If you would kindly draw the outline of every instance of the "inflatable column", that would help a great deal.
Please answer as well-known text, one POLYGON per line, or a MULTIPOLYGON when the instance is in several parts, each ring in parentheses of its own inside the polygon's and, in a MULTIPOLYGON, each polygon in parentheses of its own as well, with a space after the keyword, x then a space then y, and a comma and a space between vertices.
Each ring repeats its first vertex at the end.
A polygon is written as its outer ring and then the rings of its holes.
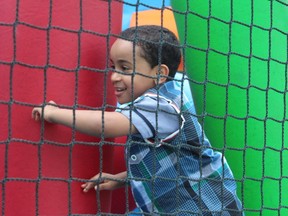
POLYGON ((233 1, 171 0, 181 41, 185 48, 185 68, 190 79, 190 84, 197 108, 199 118, 213 147, 224 153, 233 171, 238 187, 238 194, 243 203, 246 215, 288 215, 288 198, 287 194, 288 182, 287 176, 288 172, 288 127, 287 114, 288 108, 287 99, 287 46, 288 24, 288 8, 287 1, 264 1, 260 0, 250 1, 233 1))
POLYGON ((112 168, 113 149, 109 142, 113 141, 87 136, 65 127, 44 122, 35 122, 31 117, 32 107, 53 100, 61 106, 73 109, 105 109, 107 105, 115 106, 116 102, 111 90, 109 74, 107 70, 107 59, 109 47, 115 39, 110 34, 117 34, 121 31, 122 9, 122 4, 117 1, 87 0, 83 1, 65 0, 49 1, 17 0, 9 0, 0 2, 0 135, 0 195, 1 215, 54 215, 93 214, 110 211, 110 192, 95 193, 93 190, 85 195, 79 185, 100 171, 111 172, 112 168))

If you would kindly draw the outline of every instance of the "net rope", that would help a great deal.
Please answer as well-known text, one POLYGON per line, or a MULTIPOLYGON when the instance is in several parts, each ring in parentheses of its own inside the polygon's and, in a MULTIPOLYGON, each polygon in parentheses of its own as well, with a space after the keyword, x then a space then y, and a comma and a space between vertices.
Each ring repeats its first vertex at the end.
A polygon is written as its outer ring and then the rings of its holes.
MULTIPOLYGON (((282 211, 288 212, 287 194, 283 194, 287 191, 288 172, 284 169, 288 154, 287 135, 287 95, 288 83, 287 48, 288 32, 273 25, 273 18, 278 15, 273 13, 276 7, 288 8, 288 2, 284 0, 269 0, 270 27, 264 27, 255 23, 253 5, 256 1, 251 1, 251 19, 249 24, 234 19, 233 8, 236 4, 234 0, 230 1, 231 18, 227 21, 213 15, 212 10, 213 0, 208 1, 208 15, 206 16, 192 10, 194 1, 185 1, 189 10, 185 11, 165 7, 165 0, 163 0, 161 8, 152 6, 139 0, 134 3, 123 1, 117 1, 138 11, 140 6, 149 9, 173 11, 176 16, 182 16, 185 21, 184 34, 181 41, 184 58, 184 71, 188 70, 186 64, 190 60, 185 57, 187 50, 198 51, 205 54, 205 74, 202 81, 196 80, 192 77, 182 76, 178 79, 182 84, 187 81, 192 85, 204 87, 202 112, 197 115, 205 131, 207 118, 223 120, 223 147, 214 147, 212 142, 212 149, 220 151, 225 155, 227 151, 241 152, 243 154, 241 163, 242 171, 235 180, 239 188, 239 197, 242 202, 246 215, 262 215, 263 210, 274 215, 284 215, 282 211), (188 43, 190 34, 187 29, 188 15, 207 22, 207 48, 202 48, 188 43), (225 112, 223 116, 209 113, 206 106, 207 92, 207 85, 214 85, 225 89, 225 97, 227 101, 224 108, 225 112), (208 64, 211 53, 227 58, 227 83, 221 83, 210 79, 209 72, 211 65, 208 64), (241 117, 234 114, 229 114, 228 100, 230 96, 229 91, 232 87, 246 92, 247 103, 246 108, 247 114, 241 117), (224 52, 214 47, 211 41, 211 22, 218 22, 228 28, 228 51, 224 52), (243 133, 244 147, 229 146, 226 135, 229 118, 244 122, 243 133), (233 50, 233 24, 249 29, 250 35, 248 54, 239 53, 233 50), (248 61, 248 82, 246 86, 233 82, 231 76, 232 70, 231 61, 235 56, 248 61), (254 54, 252 39, 254 29, 266 32, 268 36, 268 54, 267 58, 254 54), (261 62, 266 62, 268 71, 267 78, 267 86, 263 87, 253 84, 251 71, 252 63, 255 59, 261 62), (245 158, 249 157, 248 152, 252 151, 260 153, 262 158, 262 178, 247 175, 245 158), (250 119, 263 123, 263 147, 252 146, 248 144, 250 139, 247 135, 249 128, 250 119), (265 93, 265 114, 263 118, 248 112, 252 109, 249 104, 252 99, 250 93, 251 89, 265 93), (255 209, 249 204, 244 201, 248 195, 244 188, 247 181, 257 182, 260 186, 260 204, 255 209), (266 186, 265 181, 277 181, 279 193, 276 197, 279 202, 277 206, 266 206, 267 199, 263 191, 266 186), (268 156, 266 152, 273 152, 279 155, 279 160, 276 160, 276 168, 280 166, 279 177, 267 175, 265 165, 268 156), (267 136, 270 129, 270 122, 280 125, 282 143, 278 144, 280 148, 269 145, 267 136), (272 38, 275 33, 286 41, 286 53, 283 58, 276 58, 273 48, 272 38), (269 92, 279 95, 282 102, 279 106, 283 105, 280 119, 270 115, 271 107, 269 92), (282 89, 273 86, 272 73, 270 69, 276 63, 283 71, 283 75, 279 73, 283 82, 282 89)), ((74 110, 81 109, 101 110, 103 112, 108 109, 117 109, 116 104, 112 105, 107 102, 109 77, 109 55, 106 56, 105 69, 93 68, 81 64, 81 41, 80 36, 85 33, 95 35, 106 39, 108 45, 117 36, 111 32, 111 1, 105 1, 108 5, 108 33, 97 32, 83 28, 83 1, 79 0, 80 16, 80 29, 74 30, 60 26, 52 26, 53 12, 54 0, 49 0, 49 17, 48 26, 44 27, 21 21, 19 17, 19 8, 24 1, 16 0, 15 21, 11 23, 0 20, 0 28, 7 27, 13 29, 13 53, 12 62, 0 57, 0 68, 10 67, 9 76, 8 100, 3 96, 0 100, 0 106, 8 107, 7 139, 0 139, 0 147, 4 149, 4 163, 1 167, 4 176, 0 179, 2 190, 1 215, 6 215, 7 207, 7 182, 29 182, 36 183, 35 192, 35 215, 41 215, 39 211, 39 199, 46 199, 40 195, 39 184, 44 181, 68 183, 68 200, 67 209, 68 215, 124 215, 101 212, 101 192, 96 191, 96 197, 97 212, 89 214, 77 214, 73 213, 72 182, 84 182, 88 180, 73 176, 73 148, 76 144, 99 147, 99 161, 99 173, 103 172, 104 145, 115 146, 123 146, 123 143, 118 143, 114 141, 105 140, 103 134, 98 142, 80 141, 76 139, 75 124, 72 129, 71 142, 67 144, 45 138, 45 131, 46 127, 44 121, 41 122, 40 140, 36 141, 15 137, 12 130, 13 106, 20 106, 32 108, 38 104, 14 99, 14 93, 15 89, 14 80, 15 67, 19 65, 26 68, 42 70, 44 75, 44 85, 43 106, 48 103, 47 92, 48 69, 55 69, 65 73, 75 74, 74 101, 74 106, 60 105, 60 107, 74 110), (43 66, 31 64, 18 60, 17 52, 18 46, 16 37, 19 26, 46 32, 47 58, 43 66), (37 178, 9 177, 9 153, 12 143, 23 143, 28 145, 37 146, 38 162, 37 178), (76 35, 78 40, 78 55, 75 69, 67 68, 51 63, 50 36, 52 30, 57 30, 64 33, 70 33, 76 35), (78 103, 79 81, 79 74, 83 69, 104 75, 104 91, 100 93, 103 97, 102 106, 94 107, 78 103), (69 174, 68 178, 43 176, 42 164, 43 160, 42 150, 44 145, 51 145, 70 149, 68 160, 69 174)), ((129 189, 128 184, 125 189, 126 213, 130 210, 129 195, 129 189)), ((109 45, 105 51, 109 54, 109 45)), ((74 123, 76 117, 73 111, 74 123)), ((4 91, 0 86, 0 91, 4 91)))

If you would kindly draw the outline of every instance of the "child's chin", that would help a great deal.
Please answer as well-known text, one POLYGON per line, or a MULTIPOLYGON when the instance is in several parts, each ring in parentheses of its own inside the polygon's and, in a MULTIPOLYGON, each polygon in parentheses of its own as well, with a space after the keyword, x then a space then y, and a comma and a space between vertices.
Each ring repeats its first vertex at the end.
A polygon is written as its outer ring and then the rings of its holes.
POLYGON ((117 96, 117 101, 119 104, 123 104, 127 103, 126 100, 122 99, 124 98, 118 98, 117 96))
POLYGON ((129 102, 131 101, 122 100, 118 100, 119 105, 120 104, 124 104, 129 102))

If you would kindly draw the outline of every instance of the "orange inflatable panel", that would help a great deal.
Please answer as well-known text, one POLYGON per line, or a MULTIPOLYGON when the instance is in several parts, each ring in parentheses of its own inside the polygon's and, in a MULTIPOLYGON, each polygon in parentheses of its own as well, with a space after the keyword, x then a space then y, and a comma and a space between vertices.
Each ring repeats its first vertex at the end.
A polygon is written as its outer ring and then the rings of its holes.
MULTIPOLYGON (((167 7, 163 10, 157 10, 155 9, 151 10, 147 10, 133 13, 131 18, 130 25, 131 26, 136 26, 136 23, 138 26, 145 25, 159 25, 169 29, 171 31, 176 35, 179 40, 179 37, 175 20, 173 12, 170 7, 167 7)), ((183 59, 182 59, 178 69, 178 71, 183 71, 183 59)))

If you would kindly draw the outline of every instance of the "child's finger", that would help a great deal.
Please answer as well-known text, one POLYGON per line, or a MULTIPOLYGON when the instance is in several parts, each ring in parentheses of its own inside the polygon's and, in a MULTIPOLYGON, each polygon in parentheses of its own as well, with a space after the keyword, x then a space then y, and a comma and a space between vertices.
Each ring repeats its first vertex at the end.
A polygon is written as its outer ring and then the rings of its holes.
POLYGON ((32 112, 32 118, 37 121, 40 119, 40 114, 37 108, 34 108, 32 112))
POLYGON ((84 183, 86 184, 82 184, 81 187, 83 188, 83 192, 88 192, 92 187, 93 189, 94 184, 92 183, 84 183))
POLYGON ((86 185, 85 187, 81 187, 83 188, 83 192, 88 192, 89 190, 89 189, 86 185))
POLYGON ((40 114, 41 113, 37 112, 35 114, 35 120, 38 121, 40 120, 40 114))
MULTIPOLYGON (((94 182, 87 182, 81 185, 81 187, 82 187, 84 192, 88 192, 90 189, 94 187, 96 183, 94 182)), ((96 175, 89 180, 95 180, 99 178, 99 174, 96 175)))

